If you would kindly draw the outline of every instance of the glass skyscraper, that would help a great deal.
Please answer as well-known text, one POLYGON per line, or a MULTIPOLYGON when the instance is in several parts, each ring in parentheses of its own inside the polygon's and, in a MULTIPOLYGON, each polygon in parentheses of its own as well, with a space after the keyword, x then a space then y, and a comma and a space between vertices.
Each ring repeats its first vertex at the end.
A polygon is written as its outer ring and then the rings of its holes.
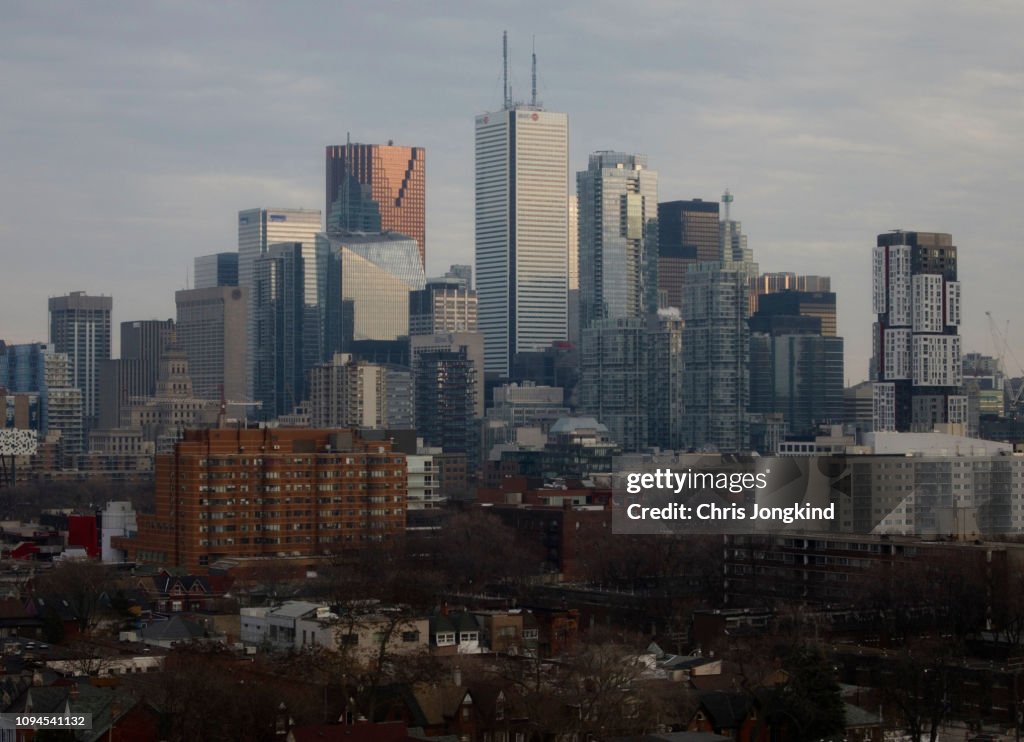
POLYGON ((247 289, 249 301, 246 334, 247 366, 247 391, 249 398, 253 395, 257 308, 254 287, 254 270, 256 260, 267 253, 270 246, 277 243, 300 243, 310 246, 306 254, 311 256, 317 233, 321 231, 321 214, 320 210, 271 208, 257 208, 240 211, 238 215, 238 285, 247 289))
POLYGON ((584 330, 596 321, 643 317, 657 312, 657 270, 658 236, 657 172, 648 169, 646 156, 605 151, 591 154, 588 169, 577 174, 579 226, 579 270, 581 326, 584 330))

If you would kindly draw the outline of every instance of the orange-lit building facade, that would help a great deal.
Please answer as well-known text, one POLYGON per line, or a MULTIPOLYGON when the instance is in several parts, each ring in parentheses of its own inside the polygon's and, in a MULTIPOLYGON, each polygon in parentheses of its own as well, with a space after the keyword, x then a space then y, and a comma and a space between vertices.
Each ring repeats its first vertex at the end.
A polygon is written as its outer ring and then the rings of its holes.
POLYGON ((419 249, 421 264, 425 267, 425 204, 426 196, 425 163, 425 150, 421 147, 351 143, 326 147, 326 223, 330 224, 332 206, 337 198, 346 174, 353 175, 359 183, 370 187, 371 197, 379 205, 382 230, 396 232, 415 239, 419 249))
POLYGON ((394 451, 389 440, 366 440, 350 430, 273 429, 208 429, 187 431, 173 454, 157 455, 155 514, 139 514, 137 536, 115 539, 115 547, 126 550, 130 560, 202 571, 220 559, 289 556, 323 556, 351 551, 375 543, 397 540, 405 531, 407 500, 407 467, 405 455, 394 451))

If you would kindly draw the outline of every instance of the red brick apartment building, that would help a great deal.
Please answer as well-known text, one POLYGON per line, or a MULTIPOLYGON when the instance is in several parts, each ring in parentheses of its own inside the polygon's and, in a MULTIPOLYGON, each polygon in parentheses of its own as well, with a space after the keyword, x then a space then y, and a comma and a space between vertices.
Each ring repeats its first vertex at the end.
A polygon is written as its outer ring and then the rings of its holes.
POLYGON ((241 429, 188 430, 172 454, 157 455, 155 469, 155 514, 139 514, 137 536, 115 539, 116 548, 126 549, 130 560, 202 571, 220 559, 289 556, 323 556, 357 549, 371 542, 384 542, 399 538, 405 529, 407 500, 407 467, 405 455, 394 451, 389 440, 370 440, 351 430, 241 429))

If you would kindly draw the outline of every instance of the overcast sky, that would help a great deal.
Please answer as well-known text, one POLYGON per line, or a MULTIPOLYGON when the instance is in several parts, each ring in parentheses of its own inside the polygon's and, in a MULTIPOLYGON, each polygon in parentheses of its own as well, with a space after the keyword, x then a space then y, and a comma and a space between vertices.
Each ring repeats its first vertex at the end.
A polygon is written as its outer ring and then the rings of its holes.
MULTIPOLYGON (((424 145, 427 152, 428 274, 473 258, 473 116, 501 105, 501 31, 509 29, 515 97, 528 97, 530 39, 536 36, 540 97, 547 108, 569 113, 572 173, 585 167, 587 154, 600 148, 645 153, 660 178, 659 199, 718 198, 727 186, 735 195, 734 208, 762 270, 830 274, 839 298, 839 331, 847 340, 847 380, 865 379, 870 346, 870 254, 877 233, 896 228, 953 233, 964 287, 965 350, 994 351, 985 311, 1008 329, 1014 354, 1024 362, 1021 255, 1024 232, 1024 5, 1017 0, 974 2, 710 2, 570 0, 561 2, 38 3, 4 1, 0 30, 0 338, 17 342, 47 339, 46 297, 77 290, 114 296, 114 321, 174 317, 173 290, 183 288, 195 255, 236 249, 236 211, 257 206, 324 208, 324 145, 354 141, 424 145)), ((1008 356, 1009 372, 1022 373, 1008 356)))

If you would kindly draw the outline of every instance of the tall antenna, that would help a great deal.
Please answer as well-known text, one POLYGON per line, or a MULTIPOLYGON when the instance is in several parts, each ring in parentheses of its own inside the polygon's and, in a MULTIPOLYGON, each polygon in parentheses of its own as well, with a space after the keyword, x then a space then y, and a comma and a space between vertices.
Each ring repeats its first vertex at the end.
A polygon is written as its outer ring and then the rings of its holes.
POLYGON ((532 59, 531 82, 531 107, 537 107, 537 57, 535 51, 535 35, 532 41, 532 59))
POLYGON ((351 192, 352 162, 351 135, 350 132, 346 132, 345 164, 343 174, 344 178, 341 191, 344 201, 343 207, 344 219, 343 229, 346 231, 352 231, 350 210, 351 192))
POLYGON ((508 71, 509 61, 507 34, 507 30, 503 32, 503 86, 504 108, 511 109, 511 94, 508 71))
POLYGON ((726 189, 722 197, 722 202, 724 205, 724 221, 728 222, 731 221, 730 211, 731 203, 733 202, 734 198, 728 189, 726 189))

